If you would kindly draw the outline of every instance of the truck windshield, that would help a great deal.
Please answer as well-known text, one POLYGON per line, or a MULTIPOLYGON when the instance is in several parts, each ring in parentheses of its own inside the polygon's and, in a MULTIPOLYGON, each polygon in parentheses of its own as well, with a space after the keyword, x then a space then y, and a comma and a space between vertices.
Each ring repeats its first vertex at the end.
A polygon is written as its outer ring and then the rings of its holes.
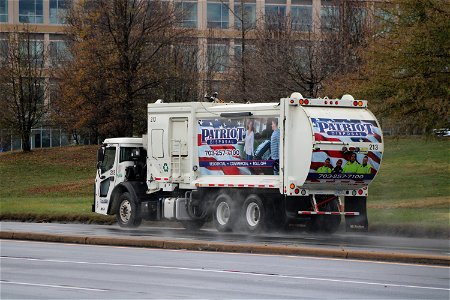
POLYGON ((146 151, 142 148, 144 147, 122 147, 121 146, 120 151, 119 163, 126 161, 133 161, 131 154, 134 149, 139 149, 140 151, 140 156, 139 161, 145 160, 146 156, 146 151))

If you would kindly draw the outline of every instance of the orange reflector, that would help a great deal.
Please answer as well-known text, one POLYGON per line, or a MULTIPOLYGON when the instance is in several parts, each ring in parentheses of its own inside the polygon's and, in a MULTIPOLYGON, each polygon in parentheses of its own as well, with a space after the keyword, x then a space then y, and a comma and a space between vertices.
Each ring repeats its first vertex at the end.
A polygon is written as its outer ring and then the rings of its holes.
POLYGON ((363 104, 362 100, 361 102, 360 100, 358 103, 358 106, 362 106, 363 104))
POLYGON ((293 183, 290 184, 290 189, 294 189, 295 188, 295 184, 293 183))
POLYGON ((299 102, 300 105, 303 105, 303 99, 300 99, 299 102))

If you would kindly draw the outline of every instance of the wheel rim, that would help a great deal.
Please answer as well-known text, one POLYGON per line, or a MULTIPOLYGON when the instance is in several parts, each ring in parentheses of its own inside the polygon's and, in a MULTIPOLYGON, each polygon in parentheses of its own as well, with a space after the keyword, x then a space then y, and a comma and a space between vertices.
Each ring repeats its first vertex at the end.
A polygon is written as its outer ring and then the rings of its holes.
POLYGON ((131 217, 131 204, 129 200, 125 200, 121 203, 119 212, 120 218, 124 223, 128 223, 131 217))
POLYGON ((220 225, 225 225, 228 223, 230 216, 230 208, 227 202, 221 202, 217 207, 216 214, 216 218, 217 220, 220 225))
POLYGON ((254 227, 258 225, 259 224, 261 215, 260 214, 260 209, 258 205, 254 202, 252 202, 247 206, 246 213, 246 220, 248 225, 252 227, 254 227))

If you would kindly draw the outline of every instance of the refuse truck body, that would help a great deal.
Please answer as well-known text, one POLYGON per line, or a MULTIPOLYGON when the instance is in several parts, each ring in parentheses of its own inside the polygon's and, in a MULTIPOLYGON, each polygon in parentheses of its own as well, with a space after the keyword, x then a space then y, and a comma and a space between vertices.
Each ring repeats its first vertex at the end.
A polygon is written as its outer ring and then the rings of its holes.
POLYGON ((209 102, 163 103, 159 101, 148 105, 148 133, 140 138, 107 138, 99 149, 93 211, 102 214, 115 215, 119 224, 124 227, 138 227, 142 220, 172 220, 181 222, 187 229, 196 230, 211 220, 218 231, 239 231, 256 232, 270 228, 281 228, 298 224, 314 231, 335 232, 344 218, 346 231, 368 231, 367 204, 368 186, 379 170, 383 151, 383 141, 381 128, 373 113, 368 110, 366 100, 355 100, 348 94, 339 99, 320 98, 316 99, 304 98, 300 93, 294 93, 288 98, 282 98, 279 102, 242 104, 209 102))

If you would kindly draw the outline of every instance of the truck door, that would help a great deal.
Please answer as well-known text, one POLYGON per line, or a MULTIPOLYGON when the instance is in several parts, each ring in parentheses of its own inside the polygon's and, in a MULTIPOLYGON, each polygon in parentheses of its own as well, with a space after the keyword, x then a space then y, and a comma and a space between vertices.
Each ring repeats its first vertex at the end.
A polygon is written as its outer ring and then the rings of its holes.
POLYGON ((103 160, 97 172, 95 187, 95 212, 103 214, 107 214, 107 210, 110 198, 111 193, 114 187, 114 183, 116 175, 116 154, 117 148, 114 146, 105 148, 104 156, 103 160))
POLYGON ((179 118, 171 118, 171 138, 170 149, 171 169, 172 177, 176 180, 183 181, 184 170, 186 170, 187 159, 188 155, 188 118, 181 117, 179 118))

